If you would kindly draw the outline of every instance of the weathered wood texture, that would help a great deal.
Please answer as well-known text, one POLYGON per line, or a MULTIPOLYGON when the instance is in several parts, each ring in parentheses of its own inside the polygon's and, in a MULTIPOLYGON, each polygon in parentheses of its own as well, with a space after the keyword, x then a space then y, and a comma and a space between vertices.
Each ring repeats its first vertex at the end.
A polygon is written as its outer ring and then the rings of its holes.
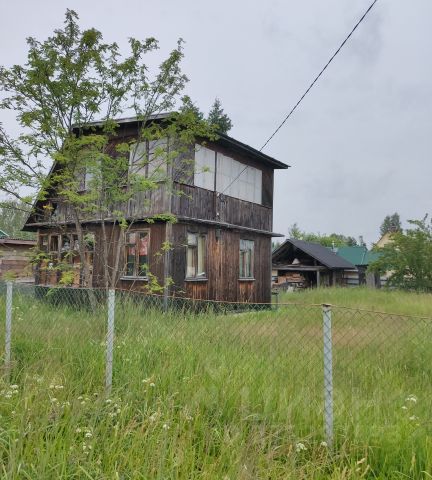
POLYGON ((198 219, 216 221, 266 231, 268 232, 272 230, 272 209, 268 207, 228 196, 224 195, 220 195, 212 191, 197 187, 177 184, 172 199, 172 213, 178 216, 184 216, 193 219, 198 219))
POLYGON ((174 225, 173 234, 175 247, 173 252, 171 270, 172 268, 174 285, 173 292, 177 295, 193 298, 222 301, 263 302, 270 302, 271 298, 271 238, 257 234, 244 234, 228 229, 218 229, 214 227, 197 226, 195 223, 174 225), (188 232, 198 232, 207 234, 207 251, 206 262, 207 280, 185 280, 186 272, 186 237, 188 232), (253 268, 254 280, 239 280, 239 246, 241 238, 255 241, 254 261, 253 268))

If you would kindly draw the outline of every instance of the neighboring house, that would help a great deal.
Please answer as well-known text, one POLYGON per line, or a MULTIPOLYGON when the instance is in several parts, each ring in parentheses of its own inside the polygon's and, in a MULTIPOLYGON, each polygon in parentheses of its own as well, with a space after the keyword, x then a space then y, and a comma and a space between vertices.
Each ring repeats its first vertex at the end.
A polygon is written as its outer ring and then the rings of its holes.
POLYGON ((32 268, 29 261, 31 250, 36 245, 36 241, 9 237, 4 231, 0 230, 0 279, 10 275, 17 279, 32 278, 32 268))
POLYGON ((387 232, 381 236, 381 237, 374 246, 374 247, 381 248, 388 244, 392 242, 392 235, 396 232, 390 231, 392 232, 387 232))
POLYGON ((335 247, 331 250, 355 266, 355 268, 351 270, 346 270, 345 273, 346 285, 351 286, 366 285, 377 288, 380 288, 381 284, 381 280, 379 275, 371 272, 367 272, 367 269, 370 263, 371 263, 379 258, 379 253, 369 251, 366 246, 347 246, 343 247, 335 247))
MULTIPOLYGON (((167 173, 174 185, 174 195, 163 184, 156 190, 139 195, 127 204, 119 206, 134 223, 127 234, 126 243, 119 262, 121 266, 117 284, 119 288, 145 290, 150 278, 141 267, 145 264, 161 285, 167 277, 173 279, 168 294, 194 298, 227 301, 269 302, 271 298, 271 238, 278 235, 272 232, 274 169, 286 169, 288 166, 261 152, 226 135, 222 135, 215 141, 198 142, 191 149, 191 157, 196 169, 189 175, 177 175, 182 168, 174 161, 167 173), (147 218, 169 212, 176 216, 178 223, 170 224, 162 220, 146 223, 147 218), (161 254, 166 241, 174 247, 168 254, 161 254)), ((35 211, 28 219, 24 229, 38 232, 38 247, 49 256, 50 261, 37 271, 37 284, 53 285, 58 283, 61 274, 54 267, 58 260, 68 258, 75 273, 73 283, 76 287, 82 284, 79 255, 65 256, 67 252, 76 252, 77 233, 67 204, 58 199, 53 191, 52 198, 39 202, 35 211)), ((87 253, 92 265, 92 286, 103 287, 103 268, 101 223, 99 218, 90 218, 84 227, 88 240, 87 253)), ((138 129, 137 119, 118 120, 117 136, 123 141, 132 141, 138 129)), ((108 225, 114 241, 109 246, 109 268, 116 262, 112 246, 116 243, 120 230, 117 225, 108 225)), ((138 145, 148 152, 152 149, 151 142, 138 145)), ((151 120, 156 122, 165 117, 161 115, 151 120)), ((130 166, 135 161, 131 157, 130 166)))
POLYGON ((319 244, 295 239, 288 239, 272 253, 272 276, 277 279, 273 286, 280 288, 292 289, 325 286, 345 285, 346 281, 345 272, 355 269, 354 265, 343 258, 337 255, 328 248, 319 244))

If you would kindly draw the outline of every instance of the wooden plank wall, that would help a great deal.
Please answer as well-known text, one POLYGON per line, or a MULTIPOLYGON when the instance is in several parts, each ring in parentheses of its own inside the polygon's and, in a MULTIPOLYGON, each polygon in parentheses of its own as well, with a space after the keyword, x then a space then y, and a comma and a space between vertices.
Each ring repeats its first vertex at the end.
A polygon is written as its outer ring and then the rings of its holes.
POLYGON ((174 284, 173 292, 178 295, 194 298, 225 301, 270 302, 271 298, 271 237, 255 234, 243 234, 226 229, 220 229, 220 239, 216 238, 216 227, 197 226, 193 224, 176 224, 173 229, 173 240, 175 245, 172 257, 172 268, 174 284), (186 265, 186 236, 188 231, 207 233, 207 280, 185 281, 186 265), (248 239, 255 241, 254 270, 254 280, 239 280, 239 246, 240 238, 248 239))

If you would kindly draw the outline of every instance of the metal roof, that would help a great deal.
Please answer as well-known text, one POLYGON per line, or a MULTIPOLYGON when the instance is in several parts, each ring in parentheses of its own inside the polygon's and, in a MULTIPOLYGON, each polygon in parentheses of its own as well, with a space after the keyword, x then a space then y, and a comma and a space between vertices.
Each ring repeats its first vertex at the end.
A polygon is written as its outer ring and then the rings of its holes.
POLYGON ((335 253, 346 260, 353 264, 357 266, 366 266, 379 258, 380 254, 376 252, 369 252, 366 246, 346 246, 344 247, 337 247, 335 253))
POLYGON ((279 260, 282 264, 284 255, 292 246, 302 251, 316 260, 323 265, 330 269, 354 269, 356 266, 336 254, 328 248, 319 244, 296 239, 288 239, 279 247, 273 252, 272 257, 273 264, 279 260))

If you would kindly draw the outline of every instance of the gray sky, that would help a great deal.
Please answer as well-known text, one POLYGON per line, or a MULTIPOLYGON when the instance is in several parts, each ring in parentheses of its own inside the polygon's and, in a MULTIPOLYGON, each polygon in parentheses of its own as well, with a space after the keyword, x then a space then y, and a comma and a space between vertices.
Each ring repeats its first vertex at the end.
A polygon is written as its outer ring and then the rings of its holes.
MULTIPOLYGON (((380 0, 305 100, 264 151, 268 154, 293 166, 287 171, 276 171, 275 188, 274 230, 286 234, 290 225, 296 222, 307 231, 363 236, 368 243, 377 240, 380 225, 385 215, 398 211, 403 220, 421 217, 432 210, 430 197, 432 173, 432 95, 431 30, 432 4, 430 0, 380 0)), ((230 135, 257 148, 261 146, 291 108, 368 6, 371 0, 315 0, 219 1, 165 0, 154 1, 22 0, 11 2, 2 1, 0 21, 0 64, 8 65, 25 62, 27 35, 43 40, 63 22, 65 8, 73 8, 79 13, 82 27, 95 27, 102 31, 106 40, 125 45, 128 37, 156 37, 161 43, 160 59, 164 58, 180 36, 186 41, 183 67, 190 80, 186 91, 203 111, 207 110, 217 95, 235 125, 230 135)), ((0 121, 7 122, 10 118, 0 112, 0 121)))

